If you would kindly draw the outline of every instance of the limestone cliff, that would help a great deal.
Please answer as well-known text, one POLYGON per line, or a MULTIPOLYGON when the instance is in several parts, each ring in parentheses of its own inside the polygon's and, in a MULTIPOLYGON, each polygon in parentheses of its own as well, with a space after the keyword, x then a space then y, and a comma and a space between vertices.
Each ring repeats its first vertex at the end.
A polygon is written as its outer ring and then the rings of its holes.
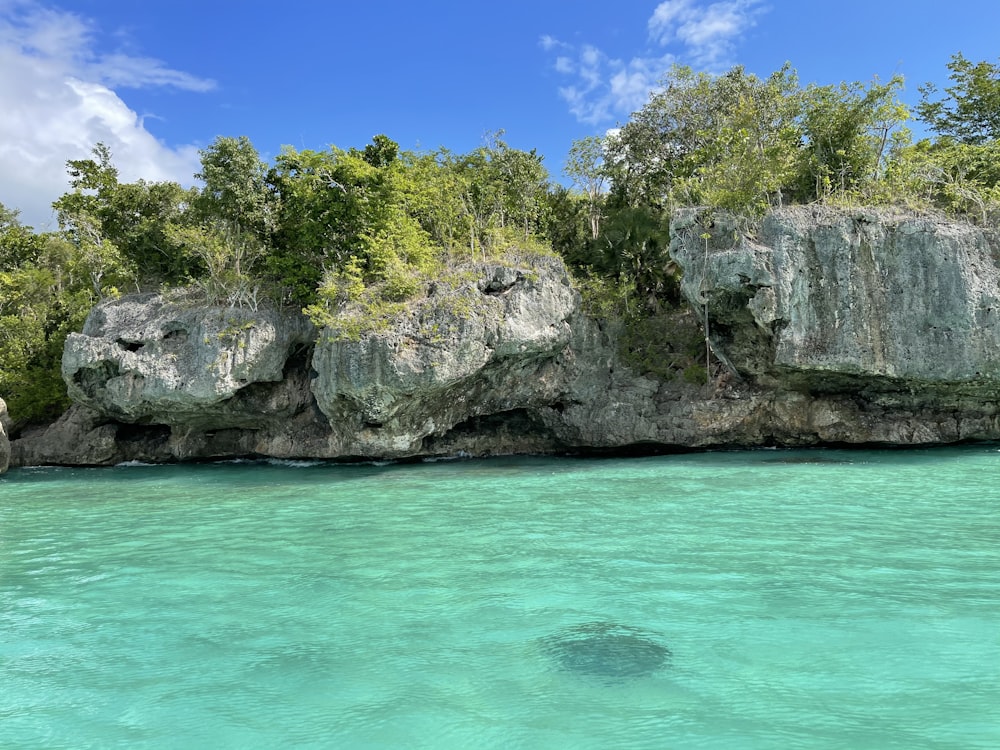
POLYGON ((0 475, 8 469, 11 450, 7 432, 9 419, 8 419, 6 403, 0 398, 0 475))
POLYGON ((911 445, 1000 438, 1000 243, 990 232, 922 217, 800 207, 777 211, 751 236, 729 217, 696 210, 681 211, 673 219, 671 253, 684 270, 683 291, 699 319, 707 313, 716 376, 710 386, 643 376, 621 362, 615 328, 587 317, 562 263, 549 257, 477 265, 461 286, 435 284, 394 319, 359 336, 314 329, 300 313, 219 309, 150 295, 103 303, 92 312, 82 333, 67 340, 63 373, 76 406, 48 430, 25 434, 13 443, 13 462, 106 464, 131 459, 162 461, 235 456, 346 458, 399 458, 455 454, 669 449, 682 447, 839 444, 911 445))

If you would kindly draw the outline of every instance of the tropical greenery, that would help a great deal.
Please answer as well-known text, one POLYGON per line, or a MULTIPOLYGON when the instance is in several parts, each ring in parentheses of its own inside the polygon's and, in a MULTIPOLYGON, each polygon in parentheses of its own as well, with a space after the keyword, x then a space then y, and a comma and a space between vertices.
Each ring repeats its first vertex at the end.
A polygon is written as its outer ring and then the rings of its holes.
POLYGON ((791 203, 898 204, 917 210, 937 210, 982 223, 994 221, 1000 201, 1000 66, 955 55, 948 64, 951 84, 941 92, 928 84, 914 113, 930 135, 916 142, 907 126, 912 114, 900 101, 903 79, 803 86, 789 65, 762 79, 738 66, 718 76, 676 65, 667 72, 646 104, 615 131, 573 142, 564 169, 569 186, 551 181, 540 154, 510 147, 501 131, 490 134, 471 152, 405 151, 383 134, 361 148, 298 151, 288 146, 269 164, 246 137, 220 137, 201 152, 200 187, 187 189, 173 182, 121 182, 110 149, 98 143, 89 157, 68 161, 69 191, 54 203, 60 230, 39 235, 19 222, 16 210, 0 206, 0 391, 18 425, 52 418, 66 405, 58 368, 63 344, 97 300, 133 291, 180 287, 196 290, 205 302, 235 306, 296 305, 321 325, 355 332, 359 321, 383 320, 425 293, 431 284, 462 279, 461 265, 502 257, 513 250, 558 253, 572 270, 591 312, 620 321, 625 353, 635 365, 665 377, 678 372, 698 380, 698 321, 680 305, 679 270, 669 256, 669 219, 677 206, 706 205, 736 213, 749 229, 768 210, 791 203))

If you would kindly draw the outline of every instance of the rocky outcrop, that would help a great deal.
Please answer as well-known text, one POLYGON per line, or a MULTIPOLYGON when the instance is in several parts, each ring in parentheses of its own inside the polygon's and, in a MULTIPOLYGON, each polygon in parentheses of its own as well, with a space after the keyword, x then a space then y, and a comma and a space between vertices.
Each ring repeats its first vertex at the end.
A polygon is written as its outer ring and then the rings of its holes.
POLYGON ((310 346, 315 337, 315 329, 301 313, 203 306, 182 298, 171 301, 160 295, 137 295, 102 303, 88 316, 82 333, 69 335, 63 354, 62 373, 72 400, 118 421, 209 428, 258 427, 262 420, 274 421, 289 417, 299 406, 299 394, 282 387, 286 364, 294 353, 310 346))
POLYGON ((694 209, 677 212, 672 223, 671 253, 684 270, 683 292, 695 309, 707 312, 714 351, 734 376, 771 404, 765 409, 774 439, 784 442, 923 444, 1000 438, 1000 271, 997 264, 1000 241, 995 232, 929 217, 868 210, 847 211, 820 207, 793 207, 771 213, 754 236, 744 236, 734 218, 694 209))
POLYGON ((579 297, 560 263, 550 259, 522 269, 497 265, 482 269, 479 278, 454 290, 441 290, 396 320, 385 333, 365 335, 358 340, 321 338, 312 361, 317 374, 312 386, 318 407, 328 419, 333 435, 331 452, 367 456, 401 457, 423 453, 423 441, 444 435, 458 424, 486 416, 543 408, 558 400, 566 387, 566 350, 573 334, 569 322, 579 308, 579 297))
POLYGON ((171 303, 156 295, 128 297, 99 305, 88 318, 83 333, 67 339, 62 371, 76 406, 47 431, 25 435, 15 448, 18 463, 111 463, 128 460, 181 460, 233 456, 349 458, 402 458, 453 453, 501 453, 554 450, 559 444, 536 413, 550 408, 566 390, 568 346, 573 335, 570 320, 579 312, 579 299, 562 264, 554 258, 536 258, 521 265, 487 264, 469 270, 464 284, 433 284, 426 295, 391 321, 354 338, 336 330, 317 332, 297 313, 251 312, 171 303))
POLYGON ((5 401, 0 398, 0 474, 6 472, 9 466, 11 450, 7 432, 10 427, 10 422, 5 401))
POLYGON ((755 239, 742 237, 731 218, 693 210, 681 211, 674 219, 671 252, 684 269, 683 291, 698 309, 706 304, 717 347, 740 374, 768 383, 790 385, 812 392, 918 392, 995 399, 1000 393, 1000 277, 995 254, 1000 248, 996 237, 973 226, 936 221, 927 217, 800 207, 778 211, 767 217, 755 239))
POLYGON ((684 269, 683 291, 691 307, 676 314, 708 321, 714 373, 709 385, 642 375, 622 363, 617 327, 586 316, 564 267, 554 258, 526 258, 517 263, 487 263, 465 271, 463 284, 438 283, 384 325, 317 331, 298 313, 207 308, 150 295, 103 303, 93 311, 82 333, 68 339, 62 366, 75 406, 47 431, 27 432, 13 443, 13 463, 111 463, 130 460, 168 461, 236 456, 310 457, 343 459, 588 451, 641 451, 720 446, 848 444, 919 445, 1000 438, 1000 241, 984 230, 922 217, 802 207, 776 211, 751 235, 730 217, 697 210, 679 212, 672 223, 671 255, 684 269))

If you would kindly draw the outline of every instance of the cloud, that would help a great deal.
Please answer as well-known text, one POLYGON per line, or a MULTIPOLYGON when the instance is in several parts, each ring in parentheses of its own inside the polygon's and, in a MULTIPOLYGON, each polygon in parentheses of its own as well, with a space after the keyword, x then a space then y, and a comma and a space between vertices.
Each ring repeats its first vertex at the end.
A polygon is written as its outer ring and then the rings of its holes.
POLYGON ((747 30, 755 24, 757 15, 761 12, 760 0, 725 0, 705 6, 693 0, 666 0, 659 4, 648 21, 649 36, 662 47, 676 40, 683 45, 688 56, 698 65, 710 66, 722 60, 731 52, 734 42, 747 30))
POLYGON ((568 104, 571 112, 579 121, 593 125, 609 121, 620 115, 631 113, 642 106, 661 75, 674 61, 673 55, 667 54, 661 57, 638 57, 627 61, 611 58, 595 47, 584 45, 575 58, 560 56, 555 63, 556 71, 574 78, 574 83, 559 88, 559 94, 568 104))
POLYGON ((739 38, 754 25, 761 10, 760 0, 723 0, 709 4, 698 0, 666 0, 657 5, 648 21, 648 39, 655 47, 627 60, 609 56, 598 47, 588 44, 574 46, 547 35, 540 40, 543 50, 559 52, 553 64, 554 71, 571 80, 558 88, 559 95, 568 105, 571 113, 581 122, 596 125, 627 116, 643 106, 665 72, 676 62, 684 62, 703 69, 714 70, 726 64, 739 38))
POLYGON ((567 48, 571 48, 572 46, 556 38, 549 35, 542 35, 539 40, 539 45, 546 51, 550 51, 556 49, 567 48))
POLYGON ((68 189, 65 161, 88 157, 94 144, 100 140, 110 146, 122 180, 173 180, 189 184, 199 165, 196 146, 168 147, 144 128, 143 120, 116 93, 115 88, 162 86, 197 92, 210 90, 215 83, 171 68, 155 59, 118 54, 100 54, 96 49, 95 30, 90 22, 80 16, 29 2, 0 0, 0 141, 0 201, 9 208, 20 209, 22 221, 39 229, 55 228, 50 203, 68 189))

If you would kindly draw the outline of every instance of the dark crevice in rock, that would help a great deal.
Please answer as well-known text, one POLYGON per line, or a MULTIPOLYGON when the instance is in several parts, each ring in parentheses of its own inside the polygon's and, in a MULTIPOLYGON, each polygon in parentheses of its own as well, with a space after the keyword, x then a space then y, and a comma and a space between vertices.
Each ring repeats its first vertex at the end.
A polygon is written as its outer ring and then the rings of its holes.
POLYGON ((118 339, 116 343, 122 349, 129 352, 138 352, 143 348, 144 344, 143 342, 129 341, 121 339, 118 339))
POLYGON ((164 327, 162 341, 174 345, 181 345, 187 341, 189 334, 188 330, 180 322, 168 324, 164 327))
POLYGON ((149 462, 161 462, 168 461, 172 458, 168 446, 171 433, 171 427, 164 425, 130 424, 119 424, 116 433, 116 442, 122 454, 123 460, 135 460, 149 462))
POLYGON ((479 281, 477 286, 483 294, 490 296, 498 296, 503 295, 510 291, 517 282, 523 278, 523 274, 515 269, 505 267, 501 267, 494 270, 492 277, 488 279, 483 279, 479 281))
POLYGON ((309 373, 310 379, 315 378, 318 374, 312 368, 312 359, 314 348, 314 344, 301 344, 292 349, 283 367, 283 378, 288 378, 292 372, 300 371, 309 373))

